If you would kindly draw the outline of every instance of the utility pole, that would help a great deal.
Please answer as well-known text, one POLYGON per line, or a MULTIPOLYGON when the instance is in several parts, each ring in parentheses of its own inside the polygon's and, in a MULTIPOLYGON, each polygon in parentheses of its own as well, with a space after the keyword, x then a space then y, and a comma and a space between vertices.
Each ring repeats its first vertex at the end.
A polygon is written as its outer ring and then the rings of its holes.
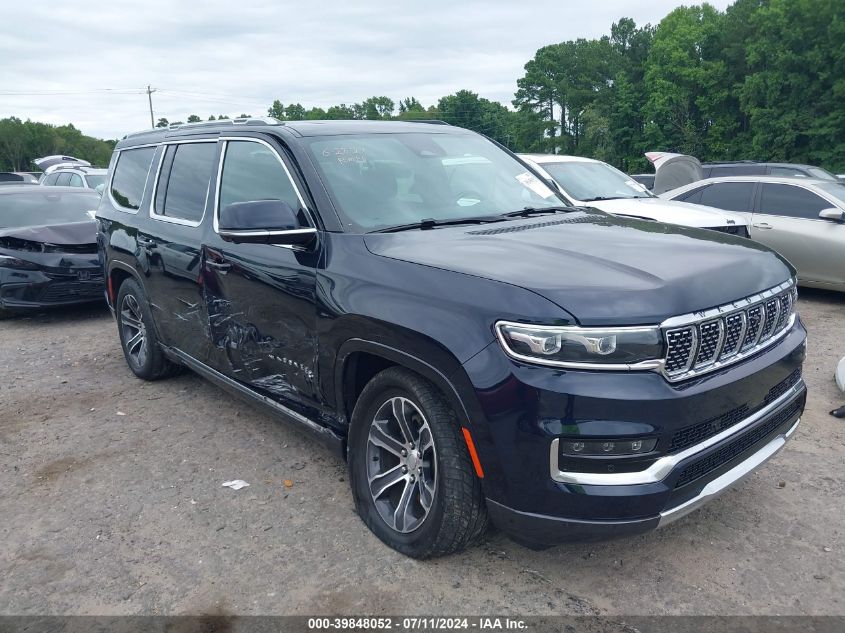
POLYGON ((155 90, 151 88, 149 84, 147 87, 147 93, 148 97, 150 114, 151 128, 155 129, 155 125, 151 95, 155 90))

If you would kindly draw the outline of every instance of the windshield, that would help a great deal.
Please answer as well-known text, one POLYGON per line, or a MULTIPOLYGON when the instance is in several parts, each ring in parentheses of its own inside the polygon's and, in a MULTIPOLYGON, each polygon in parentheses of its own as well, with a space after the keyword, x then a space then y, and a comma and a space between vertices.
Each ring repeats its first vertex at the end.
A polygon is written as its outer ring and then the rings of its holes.
POLYGON ((407 134, 376 134, 317 137, 307 141, 312 156, 345 224, 350 230, 364 232, 417 223, 423 220, 450 221, 498 215, 530 207, 541 208, 561 206, 562 202, 552 190, 511 156, 483 137, 467 133, 411 133, 407 134))
POLYGON ((835 183, 825 183, 817 185, 820 190, 836 198, 839 202, 841 206, 845 206, 845 184, 835 183))
POLYGON ((86 177, 88 188, 95 189, 101 188, 104 186, 106 179, 106 175, 97 175, 87 174, 86 177))
POLYGON ((93 212, 98 208, 100 196, 91 190, 69 193, 30 193, 0 194, 0 228, 18 227, 68 223, 93 219, 93 212))
POLYGON ((560 162, 542 163, 541 167, 550 174, 561 187, 565 194, 577 201, 591 201, 603 199, 632 198, 648 198, 653 197, 644 186, 634 180, 629 176, 605 163, 599 162, 574 161, 570 162, 560 162))

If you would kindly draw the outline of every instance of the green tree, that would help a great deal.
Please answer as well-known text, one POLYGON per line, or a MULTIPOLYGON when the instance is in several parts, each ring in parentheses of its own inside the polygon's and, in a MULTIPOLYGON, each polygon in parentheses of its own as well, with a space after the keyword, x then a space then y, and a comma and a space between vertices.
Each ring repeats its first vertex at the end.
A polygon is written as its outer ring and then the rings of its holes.
POLYGON ((301 104, 297 103, 288 105, 285 109, 285 118, 292 121, 299 120, 304 120, 306 117, 306 110, 301 104))
POLYGON ((198 115, 192 114, 187 117, 187 122, 190 123, 197 123, 202 121, 202 120, 198 115))
POLYGON ((268 109, 268 116, 273 117, 279 120, 285 120, 285 110, 284 105, 277 98, 268 109))
POLYGON ((161 117, 163 118, 159 118, 157 122, 155 127, 158 128, 167 128, 170 124, 170 123, 167 118, 161 117))

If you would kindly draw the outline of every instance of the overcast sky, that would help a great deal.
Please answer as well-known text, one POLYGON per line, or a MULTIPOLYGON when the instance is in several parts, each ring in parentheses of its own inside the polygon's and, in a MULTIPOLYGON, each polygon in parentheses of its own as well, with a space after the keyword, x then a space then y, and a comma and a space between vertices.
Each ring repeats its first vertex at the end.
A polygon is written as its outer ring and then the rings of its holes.
MULTIPOLYGON (((30 2, 15 0, 3 7, 0 31, 0 118, 12 115, 55 124, 73 123, 85 133, 111 139, 149 126, 149 111, 145 89, 148 84, 158 91, 153 94, 154 116, 183 121, 189 114, 265 115, 271 101, 299 102, 307 107, 359 102, 371 95, 387 95, 395 100, 414 95, 427 107, 440 97, 464 88, 509 105, 524 65, 540 46, 581 37, 592 38, 607 34, 613 21, 631 16, 637 24, 656 23, 681 1, 673 0, 564 0, 529 2, 477 0, 302 2, 239 2, 215 0, 187 3, 163 0, 91 0, 82 3, 30 2)), ((731 3, 727 0, 710 1, 721 10, 731 3)))

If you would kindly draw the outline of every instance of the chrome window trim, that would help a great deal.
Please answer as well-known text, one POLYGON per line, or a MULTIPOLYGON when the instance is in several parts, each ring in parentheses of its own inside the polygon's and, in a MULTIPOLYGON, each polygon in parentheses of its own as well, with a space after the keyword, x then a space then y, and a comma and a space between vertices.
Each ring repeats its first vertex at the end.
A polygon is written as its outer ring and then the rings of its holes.
POLYGON ((108 181, 107 191, 109 200, 113 208, 118 211, 134 215, 138 213, 143 205, 143 195, 147 187, 155 156, 155 151, 160 144, 158 143, 147 144, 129 147, 115 150, 113 158, 114 166, 111 171, 108 181), (154 153, 148 169, 142 192, 141 202, 138 209, 134 209, 120 205, 115 199, 112 194, 113 181, 117 170, 121 154, 126 151, 126 152, 139 149, 150 148, 154 148, 154 153))
POLYGON ((205 218, 211 186, 211 178, 214 172, 213 167, 209 179, 203 209, 203 213, 198 221, 193 221, 182 218, 166 216, 157 212, 156 207, 156 200, 160 177, 161 170, 167 152, 168 146, 173 145, 206 143, 218 145, 218 139, 190 139, 185 141, 177 140, 172 140, 158 144, 164 148, 160 156, 156 170, 151 196, 149 208, 149 216, 151 219, 194 228, 199 227, 205 218))
MULTIPOLYGON (((307 204, 296 182, 283 159, 272 145, 261 138, 250 136, 220 136, 219 141, 223 143, 219 157, 215 190, 212 223, 214 232, 221 236, 228 235, 234 236, 241 235, 264 235, 268 236, 294 234, 317 233, 317 225, 314 214, 307 204), (306 216, 311 223, 311 227, 281 231, 236 232, 232 231, 220 233, 218 220, 219 214, 220 194, 222 183, 222 174, 229 143, 234 141, 253 142, 263 145, 269 149, 277 159, 289 181, 306 216)), ((300 245, 272 245, 281 248, 296 250, 304 249, 300 245)))
POLYGON ((795 399, 801 396, 806 388, 802 378, 796 384, 774 401, 736 424, 705 440, 678 453, 661 457, 643 471, 619 473, 589 473, 560 471, 559 466, 559 450, 560 438, 553 438, 550 448, 550 475, 553 480, 562 483, 582 485, 633 485, 657 483, 664 479, 683 461, 700 453, 731 436, 738 435, 744 430, 779 410, 787 406, 795 399))

